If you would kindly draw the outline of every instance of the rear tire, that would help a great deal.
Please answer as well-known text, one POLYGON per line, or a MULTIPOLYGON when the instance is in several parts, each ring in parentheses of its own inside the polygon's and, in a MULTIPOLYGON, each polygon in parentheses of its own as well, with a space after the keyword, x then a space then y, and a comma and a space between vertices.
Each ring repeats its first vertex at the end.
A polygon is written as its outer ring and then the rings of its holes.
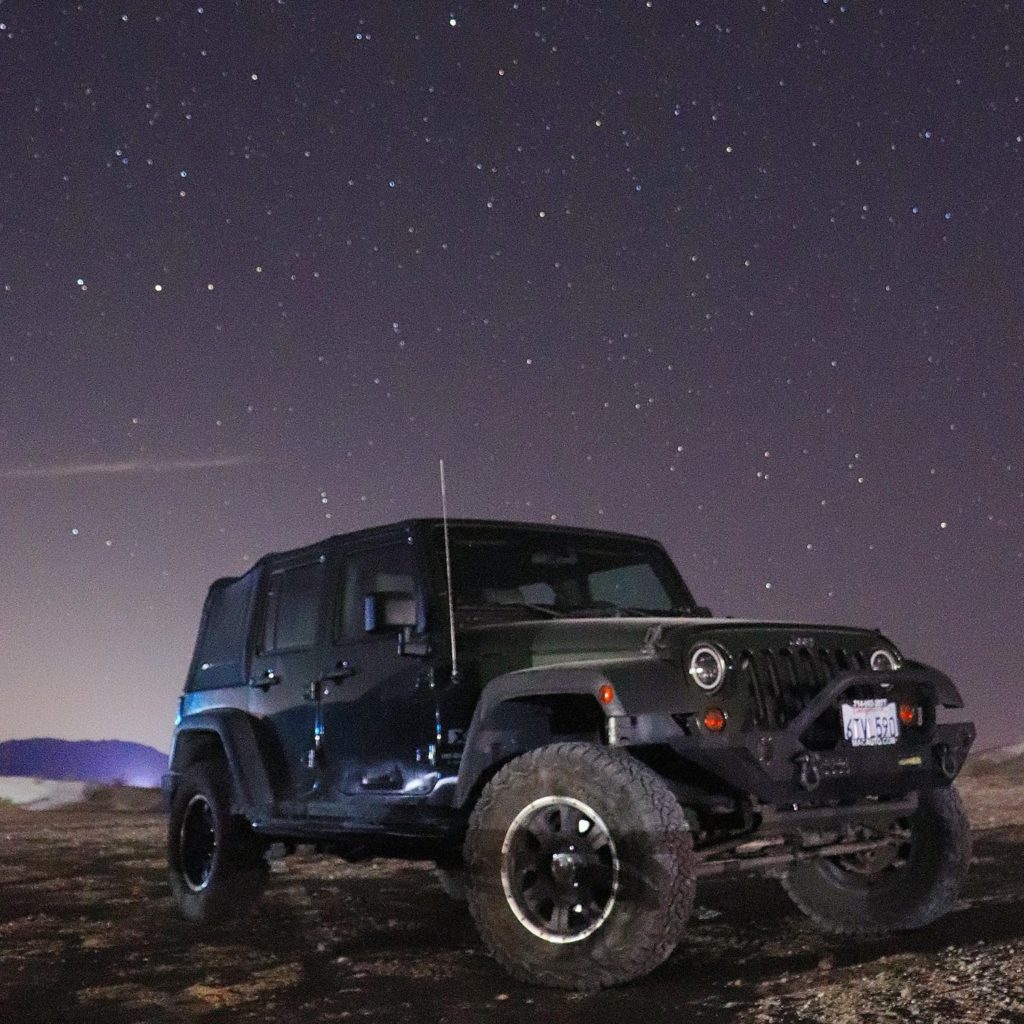
POLYGON ((902 823, 905 839, 896 845, 892 863, 853 856, 842 858, 823 858, 798 864, 784 875, 781 883, 796 906, 823 930, 836 935, 871 937, 924 927, 948 912, 955 904, 968 869, 971 855, 969 824, 959 795, 953 786, 920 792, 917 811, 902 823))
POLYGON ((464 853, 469 908, 487 950, 517 979, 550 987, 589 991, 633 980, 653 970, 671 954, 682 934, 693 907, 695 880, 693 844, 681 806, 659 777, 627 753, 584 743, 563 743, 540 748, 510 761, 486 786, 470 818, 464 853))
POLYGON ((168 865, 171 891, 183 916, 197 923, 221 923, 245 916, 257 902, 265 885, 269 869, 264 857, 266 846, 253 832, 247 821, 231 813, 231 783, 227 765, 220 761, 202 761, 189 766, 183 774, 173 798, 168 831, 168 865))

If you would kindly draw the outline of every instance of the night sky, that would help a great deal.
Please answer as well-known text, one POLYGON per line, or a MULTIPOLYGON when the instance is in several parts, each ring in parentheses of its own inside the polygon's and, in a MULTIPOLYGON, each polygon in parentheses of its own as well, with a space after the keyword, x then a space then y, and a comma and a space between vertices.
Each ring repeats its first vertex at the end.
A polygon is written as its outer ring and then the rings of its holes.
POLYGON ((439 511, 437 457, 446 457, 451 513, 623 529, 663 539, 698 599, 719 613, 879 626, 910 655, 948 670, 964 691, 984 746, 1024 739, 1021 663, 1024 597, 1024 373, 1024 9, 1017 3, 511 3, 9 3, 0 10, 0 735, 135 739, 166 749, 205 591, 215 576, 238 573, 263 553, 361 527, 439 511))

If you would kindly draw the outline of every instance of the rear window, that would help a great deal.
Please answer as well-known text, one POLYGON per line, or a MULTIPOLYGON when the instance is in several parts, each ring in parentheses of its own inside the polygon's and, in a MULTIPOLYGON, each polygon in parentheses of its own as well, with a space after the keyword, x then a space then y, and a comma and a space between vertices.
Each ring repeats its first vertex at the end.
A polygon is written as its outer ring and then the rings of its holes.
POLYGON ((238 579, 212 587, 208 595, 188 689, 200 690, 245 684, 245 654, 249 615, 255 583, 255 574, 251 573, 238 579))

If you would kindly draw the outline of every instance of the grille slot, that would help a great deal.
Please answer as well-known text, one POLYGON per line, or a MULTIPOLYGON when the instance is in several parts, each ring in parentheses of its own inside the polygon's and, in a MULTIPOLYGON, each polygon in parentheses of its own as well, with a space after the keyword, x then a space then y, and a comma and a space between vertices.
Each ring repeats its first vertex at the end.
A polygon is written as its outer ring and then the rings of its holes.
POLYGON ((867 669, 867 659, 863 651, 840 648, 786 648, 747 649, 741 652, 738 668, 740 676, 752 697, 755 722, 764 729, 784 727, 803 710, 813 697, 843 672, 867 669))

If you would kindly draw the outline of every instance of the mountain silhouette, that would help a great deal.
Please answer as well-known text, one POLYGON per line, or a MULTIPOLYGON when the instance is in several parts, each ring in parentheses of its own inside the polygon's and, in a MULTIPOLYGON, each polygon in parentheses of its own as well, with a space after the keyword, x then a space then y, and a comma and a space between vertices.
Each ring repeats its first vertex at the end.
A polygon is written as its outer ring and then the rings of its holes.
POLYGON ((0 742, 0 776, 20 776, 56 780, 75 780, 148 787, 159 786, 162 773, 167 770, 167 756, 152 747, 133 742, 114 740, 90 741, 72 741, 54 738, 34 738, 0 742))

